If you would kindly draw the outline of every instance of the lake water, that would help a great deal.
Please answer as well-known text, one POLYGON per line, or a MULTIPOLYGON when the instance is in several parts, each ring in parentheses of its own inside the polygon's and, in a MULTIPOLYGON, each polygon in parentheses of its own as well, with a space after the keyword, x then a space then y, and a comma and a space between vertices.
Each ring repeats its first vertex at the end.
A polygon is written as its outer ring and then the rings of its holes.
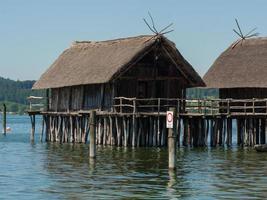
MULTIPOLYGON (((242 149, 235 146, 231 148, 180 148, 177 153, 178 167, 176 174, 168 171, 167 152, 166 148, 135 148, 97 147, 97 159, 93 161, 88 159, 88 145, 54 144, 39 143, 36 133, 36 141, 33 145, 29 141, 30 120, 28 116, 12 116, 8 115, 8 124, 12 129, 12 133, 0 137, 0 199, 116 199, 265 199, 267 195, 267 153, 257 153, 252 148, 242 149)), ((40 132, 40 119, 36 132, 40 132)))

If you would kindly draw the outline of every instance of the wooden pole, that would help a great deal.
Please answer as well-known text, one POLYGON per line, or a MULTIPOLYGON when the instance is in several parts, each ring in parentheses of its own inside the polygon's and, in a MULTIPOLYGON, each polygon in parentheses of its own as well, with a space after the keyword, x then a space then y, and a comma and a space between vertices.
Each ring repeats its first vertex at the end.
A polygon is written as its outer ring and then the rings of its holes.
POLYGON ((3 134, 6 135, 6 106, 7 105, 3 104, 3 121, 2 119, 3 127, 3 134))
POLYGON ((40 138, 40 142, 44 141, 43 140, 43 136, 45 123, 45 116, 43 116, 42 121, 41 131, 40 138))
POLYGON ((266 125, 265 127, 266 122, 265 118, 262 118, 261 121, 261 131, 260 135, 261 133, 260 138, 260 144, 265 144, 265 133, 266 125))
POLYGON ((183 121, 184 128, 183 139, 183 146, 187 146, 188 144, 188 138, 187 140, 188 134, 188 119, 184 118, 183 121))
POLYGON ((124 115, 122 119, 123 121, 123 128, 124 142, 123 140, 124 144, 125 148, 127 145, 127 132, 126 119, 124 115))
POLYGON ((176 142, 176 136, 177 134, 175 129, 176 125, 176 110, 175 108, 171 108, 168 110, 173 111, 173 128, 169 128, 168 131, 168 145, 169 161, 169 169, 175 170, 176 168, 176 147, 177 149, 176 142))
POLYGON ((136 100, 133 100, 133 104, 134 106, 133 111, 132 126, 132 131, 133 129, 132 136, 132 146, 135 147, 136 145, 136 134, 137 132, 136 119, 135 115, 136 111, 136 100))
POLYGON ((117 134, 117 145, 120 146, 121 146, 122 139, 121 136, 122 138, 121 129, 122 131, 121 127, 121 123, 119 123, 119 120, 117 116, 115 118, 115 122, 117 134))
POLYGON ((241 120, 240 119, 236 119, 237 134, 237 145, 240 145, 241 143, 241 120))
POLYGON ((96 144, 95 142, 96 138, 95 129, 96 115, 96 111, 91 111, 90 116, 90 135, 89 156, 91 158, 95 158, 96 156, 96 144))
POLYGON ((255 144, 260 144, 259 140, 260 126, 260 119, 256 118, 255 121, 256 124, 255 127, 256 125, 255 129, 256 127, 255 134, 255 142, 254 140, 255 144))
POLYGON ((31 134, 30 139, 32 143, 34 141, 35 127, 35 115, 31 115, 30 118, 31 116, 31 123, 32 127, 31 130, 31 134))

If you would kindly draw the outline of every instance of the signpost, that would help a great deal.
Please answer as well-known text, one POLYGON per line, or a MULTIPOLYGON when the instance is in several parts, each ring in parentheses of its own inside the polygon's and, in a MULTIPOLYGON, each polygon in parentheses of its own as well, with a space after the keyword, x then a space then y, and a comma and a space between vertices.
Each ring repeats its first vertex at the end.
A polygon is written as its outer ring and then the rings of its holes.
POLYGON ((167 111, 166 118, 166 127, 169 128, 173 128, 173 111, 167 111))
POLYGON ((170 108, 168 112, 167 110, 166 117, 166 126, 168 129, 168 144, 169 162, 169 169, 174 170, 176 169, 176 135, 175 131, 176 131, 174 127, 174 115, 176 112, 175 108, 170 108))

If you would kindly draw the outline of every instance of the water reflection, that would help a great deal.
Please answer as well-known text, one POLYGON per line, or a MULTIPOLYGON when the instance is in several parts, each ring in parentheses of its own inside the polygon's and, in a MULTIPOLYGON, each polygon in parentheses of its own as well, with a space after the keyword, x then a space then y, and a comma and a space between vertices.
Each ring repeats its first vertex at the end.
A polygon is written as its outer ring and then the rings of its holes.
POLYGON ((37 139, 34 144, 29 144, 29 126, 20 119, 18 125, 16 119, 11 127, 18 132, 0 138, 0 199, 35 199, 135 199, 264 199, 267 195, 267 153, 258 153, 250 148, 243 149, 235 146, 230 148, 179 148, 177 152, 177 169, 174 173, 168 170, 168 161, 167 148, 151 148, 97 147, 97 156, 95 160, 88 159, 88 145, 76 144, 39 143, 37 139))
POLYGON ((52 144, 47 144, 46 162, 44 162, 44 170, 48 171, 54 181, 54 185, 47 188, 46 192, 55 192, 54 187, 57 192, 62 192, 65 198, 69 198, 76 194, 76 199, 82 199, 86 197, 103 198, 133 198, 137 199, 152 198, 168 199, 183 198, 189 198, 206 199, 207 197, 222 198, 256 197, 261 198, 266 196, 265 186, 267 182, 267 159, 265 154, 259 154, 251 149, 227 148, 196 148, 192 149, 184 148, 180 148, 177 153, 177 159, 178 167, 176 171, 169 171, 167 168, 167 150, 155 148, 138 148, 112 147, 108 146, 104 147, 97 147, 97 159, 88 159, 88 145, 77 144, 73 145, 67 144, 52 144))
POLYGON ((169 169, 169 179, 168 186, 169 188, 173 188, 175 185, 177 181, 177 177, 176 170, 173 170, 169 169))

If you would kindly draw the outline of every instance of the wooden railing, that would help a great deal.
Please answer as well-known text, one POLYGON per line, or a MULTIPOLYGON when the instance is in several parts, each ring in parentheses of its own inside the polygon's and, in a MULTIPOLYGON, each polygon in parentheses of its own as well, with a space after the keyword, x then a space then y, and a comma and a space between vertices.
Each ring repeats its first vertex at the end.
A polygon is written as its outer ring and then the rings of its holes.
POLYGON ((176 109, 180 111, 184 108, 185 102, 185 100, 178 99, 164 98, 157 98, 141 99, 133 98, 119 97, 115 97, 113 107, 116 112, 122 113, 126 112, 130 113, 145 112, 162 112, 168 110, 169 107, 176 107, 176 109))
POLYGON ((29 103, 28 111, 44 111, 47 105, 46 104, 46 99, 45 97, 29 96, 27 99, 29 103))
POLYGON ((127 113, 150 112, 163 112, 167 111, 171 107, 175 107, 179 113, 190 114, 216 115, 217 114, 229 115, 233 114, 246 115, 258 115, 267 114, 267 99, 205 99, 178 99, 156 98, 143 99, 120 97, 116 97, 114 100, 114 110, 119 113, 127 113))
MULTIPOLYGON (((267 99, 207 99, 187 99, 165 98, 151 98, 143 99, 133 98, 119 97, 115 97, 113 103, 113 111, 117 113, 160 113, 165 112, 171 107, 175 107, 178 113, 192 115, 196 114, 207 115, 267 115, 267 99)), ((47 99, 44 97, 36 97, 32 96, 28 97, 29 105, 28 111, 43 111, 47 110, 47 99)))

